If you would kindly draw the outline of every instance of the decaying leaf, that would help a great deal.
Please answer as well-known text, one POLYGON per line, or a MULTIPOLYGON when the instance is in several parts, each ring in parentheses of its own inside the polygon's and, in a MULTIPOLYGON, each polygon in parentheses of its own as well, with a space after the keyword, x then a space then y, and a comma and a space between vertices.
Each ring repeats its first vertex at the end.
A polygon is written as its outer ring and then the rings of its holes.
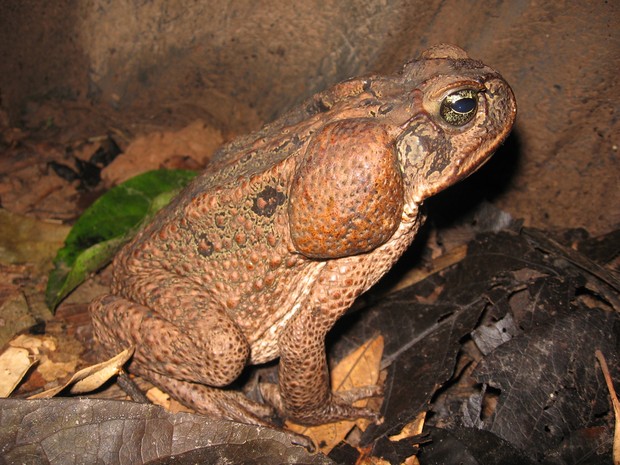
POLYGON ((68 388, 70 393, 75 394, 81 394, 93 391, 102 385, 112 377, 118 374, 124 365, 133 354, 134 348, 132 347, 123 351, 114 357, 106 361, 83 369, 77 372, 63 385, 40 393, 29 397, 29 399, 40 399, 53 397, 68 388))
MULTIPOLYGON (((49 271, 53 257, 69 231, 68 227, 57 222, 43 221, 13 213, 0 208, 0 348, 20 332, 50 318, 51 314, 42 303, 40 287, 49 271)), ((3 194, 2 201, 6 200, 3 194)))
POLYGON ((0 320, 3 324, 0 327, 0 346, 4 346, 16 334, 36 324, 36 320, 30 309, 26 298, 22 292, 16 288, 6 289, 1 293, 2 301, 0 304, 0 320))
POLYGON ((70 229, 68 226, 53 222, 47 222, 15 214, 0 208, 0 262, 7 263, 45 263, 49 264, 58 249, 62 244, 70 229))
POLYGON ((467 428, 443 429, 431 427, 427 427, 428 436, 433 439, 426 443, 419 454, 421 463, 425 465, 444 465, 448 464, 471 465, 535 465, 540 464, 526 457, 518 448, 513 446, 507 441, 502 439, 487 431, 473 428, 467 428))
POLYGON ((23 334, 16 337, 8 343, 10 346, 27 350, 31 355, 37 359, 36 373, 41 376, 38 378, 45 383, 56 383, 59 379, 63 379, 74 372, 79 362, 79 354, 67 349, 66 345, 71 343, 72 339, 47 335, 35 335, 23 334), (60 344, 65 351, 63 354, 60 348, 60 344))
POLYGON ((572 432, 595 422, 609 407, 603 380, 595 364, 595 351, 601 350, 609 354, 616 364, 618 360, 616 355, 620 333, 620 318, 617 314, 583 308, 558 310, 552 320, 499 346, 479 364, 474 373, 477 380, 499 390, 497 404, 491 416, 483 422, 483 427, 530 454, 534 458, 541 459, 545 452, 557 447, 572 432))

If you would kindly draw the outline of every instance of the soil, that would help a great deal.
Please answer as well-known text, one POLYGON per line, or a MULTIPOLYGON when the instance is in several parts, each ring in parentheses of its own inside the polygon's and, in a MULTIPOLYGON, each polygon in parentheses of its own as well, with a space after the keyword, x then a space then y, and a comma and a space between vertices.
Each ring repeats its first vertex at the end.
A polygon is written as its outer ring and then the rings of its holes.
MULTIPOLYGON (((512 135, 487 168, 470 181, 476 199, 486 198, 528 225, 553 229, 582 227, 596 235, 611 230, 620 223, 619 154, 619 103, 620 35, 616 26, 620 18, 618 2, 516 2, 402 1, 363 0, 354 5, 314 1, 295 4, 281 0, 262 5, 249 1, 227 2, 151 1, 35 2, 31 0, 9 0, 0 5, 0 108, 4 130, 1 198, 4 208, 42 217, 70 220, 97 195, 76 190, 47 169, 50 159, 67 162, 67 149, 107 134, 124 150, 134 138, 156 131, 173 132, 199 120, 214 131, 213 146, 226 139, 259 126, 314 92, 347 77, 370 72, 393 71, 431 44, 451 41, 500 71, 515 89, 520 114, 512 135), (58 202, 58 191, 70 197, 77 210, 69 215, 58 202)), ((110 187, 109 183, 95 187, 99 192, 110 187)))

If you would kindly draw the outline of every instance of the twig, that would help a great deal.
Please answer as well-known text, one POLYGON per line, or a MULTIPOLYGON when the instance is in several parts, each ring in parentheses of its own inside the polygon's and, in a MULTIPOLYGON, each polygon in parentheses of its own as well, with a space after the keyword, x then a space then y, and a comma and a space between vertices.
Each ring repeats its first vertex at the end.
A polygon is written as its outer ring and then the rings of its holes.
POLYGON ((615 390, 608 368, 606 361, 600 350, 596 350, 595 355, 599 362, 611 397, 615 418, 615 428, 613 444, 613 465, 620 465, 620 402, 616 394, 615 390))

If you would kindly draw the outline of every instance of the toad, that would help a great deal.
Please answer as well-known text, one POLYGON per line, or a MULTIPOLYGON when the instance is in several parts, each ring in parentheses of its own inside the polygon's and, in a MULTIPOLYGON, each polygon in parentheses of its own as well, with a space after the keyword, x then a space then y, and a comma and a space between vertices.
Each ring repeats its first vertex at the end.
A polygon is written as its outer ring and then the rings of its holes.
POLYGON ((258 131, 225 144, 206 169, 126 245, 114 259, 111 293, 94 300, 90 307, 96 340, 108 356, 134 344, 135 352, 130 368, 198 412, 261 425, 272 407, 249 400, 239 392, 224 388, 236 379, 248 364, 260 364, 279 358, 278 385, 263 385, 263 395, 280 415, 306 425, 360 417, 377 418, 371 410, 351 406, 354 400, 378 394, 380 389, 371 386, 342 394, 331 392, 324 343, 325 335, 357 298, 385 274, 411 243, 421 223, 420 208, 424 200, 471 174, 487 161, 510 131, 516 116, 516 102, 509 86, 498 73, 454 46, 440 45, 426 51, 395 75, 350 79, 316 95, 258 131))

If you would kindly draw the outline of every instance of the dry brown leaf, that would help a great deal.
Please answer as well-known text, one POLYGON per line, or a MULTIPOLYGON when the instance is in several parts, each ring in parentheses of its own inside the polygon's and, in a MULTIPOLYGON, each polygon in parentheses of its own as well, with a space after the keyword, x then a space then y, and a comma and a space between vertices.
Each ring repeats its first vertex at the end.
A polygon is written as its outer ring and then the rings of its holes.
MULTIPOLYGON (((381 358, 383 353, 384 341, 383 336, 379 336, 367 342, 346 357, 331 371, 332 387, 334 391, 344 391, 365 386, 376 385, 379 379, 381 358)), ((371 421, 364 419, 359 419, 355 421, 343 421, 310 427, 301 426, 290 422, 286 423, 287 428, 293 431, 309 437, 318 445, 321 452, 327 454, 339 443, 344 439, 351 430, 356 425, 363 431, 371 421)), ((355 406, 367 406, 368 398, 355 402, 355 406)))
POLYGON ((166 161, 179 156, 187 156, 194 160, 201 166, 205 166, 215 151, 223 142, 223 137, 220 131, 199 119, 191 124, 177 131, 159 131, 138 137, 128 146, 122 157, 118 157, 101 172, 102 178, 108 186, 117 184, 137 174, 153 169, 157 169, 165 165, 166 161))
POLYGON ((0 355, 0 397, 4 398, 10 395, 28 371, 37 361, 34 357, 30 357, 28 350, 16 347, 10 347, 0 355))
POLYGON ((62 245, 71 227, 56 222, 42 221, 10 212, 0 208, 0 259, 4 263, 48 263, 53 259, 57 251, 62 245))
POLYGON ((9 342, 10 347, 21 348, 27 350, 31 355, 37 358, 38 362, 36 370, 37 372, 45 382, 53 382, 60 378, 66 377, 75 370, 79 359, 77 355, 68 354, 69 361, 55 362, 50 359, 49 355, 56 352, 58 345, 55 337, 47 335, 43 335, 39 336, 23 334, 16 337, 9 342))
POLYGON ((420 269, 416 267, 404 275, 394 286, 389 289, 389 292, 394 292, 417 283, 436 273, 449 267, 463 260, 467 254, 467 245, 461 245, 463 246, 456 247, 445 254, 433 260, 430 265, 430 269, 424 268, 420 269))
POLYGON ((47 390, 43 392, 29 397, 29 399, 47 398, 52 397, 70 386, 69 392, 73 394, 79 394, 89 392, 98 388, 112 377, 119 373, 123 366, 133 354, 134 348, 132 347, 125 350, 114 357, 106 361, 83 369, 74 374, 69 381, 62 386, 47 390))

